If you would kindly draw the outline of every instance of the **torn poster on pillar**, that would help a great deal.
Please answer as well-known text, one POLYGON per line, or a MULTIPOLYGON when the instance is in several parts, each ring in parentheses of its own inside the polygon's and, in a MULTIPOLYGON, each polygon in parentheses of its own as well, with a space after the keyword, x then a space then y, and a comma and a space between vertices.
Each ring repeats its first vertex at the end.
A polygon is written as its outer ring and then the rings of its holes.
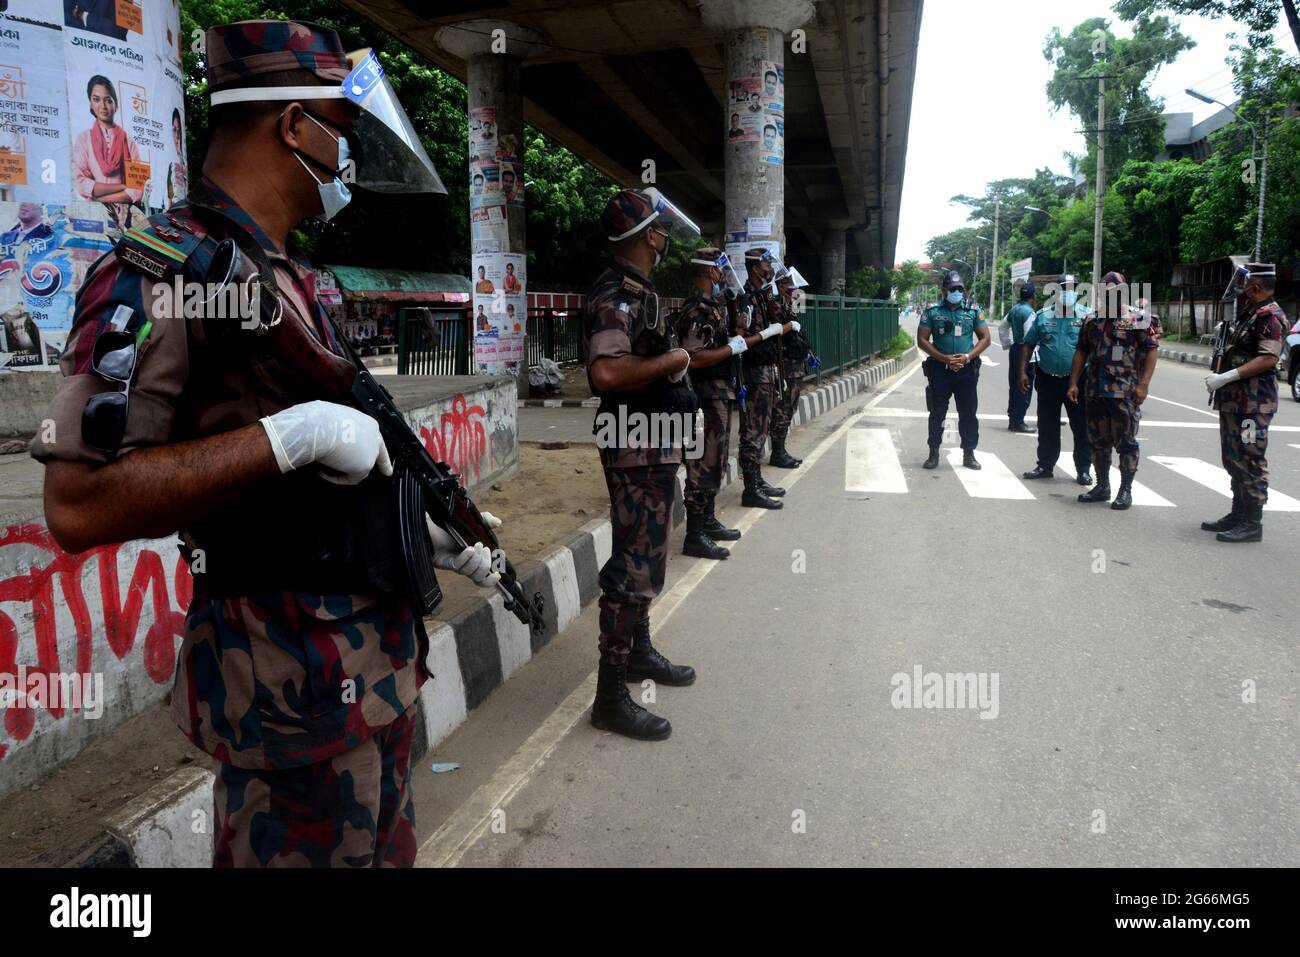
POLYGON ((472 207, 470 211, 472 240, 508 240, 508 225, 505 215, 505 205, 499 205, 500 200, 498 194, 498 205, 472 207))
POLYGON ((783 65, 772 61, 761 61, 761 103, 763 111, 774 112, 784 114, 784 72, 783 65))
POLYGON ((727 138, 728 142, 755 142, 759 140, 763 108, 761 98, 761 80, 758 76, 730 81, 730 88, 727 138))
POLYGON ((469 136, 468 149, 470 162, 480 161, 489 164, 494 164, 496 159, 497 143, 496 107, 481 107, 469 110, 469 136))
POLYGON ((780 260, 780 242, 774 239, 761 241, 751 239, 742 243, 736 243, 728 242, 724 250, 733 263, 736 264, 738 272, 743 276, 745 268, 745 253, 752 248, 761 247, 765 249, 776 259, 780 260))
POLYGON ((503 201, 510 206, 520 207, 524 206, 524 184, 523 165, 519 160, 515 153, 498 149, 497 154, 497 165, 499 169, 500 187, 500 194, 503 201))
POLYGON ((763 61, 762 66, 762 125, 759 152, 759 162, 771 165, 784 165, 784 71, 782 65, 771 61, 763 61))
POLYGON ((504 201, 500 188, 500 168, 494 163, 486 163, 476 160, 470 160, 470 208, 501 205, 504 201))
POLYGON ((526 298, 526 255, 522 253, 495 253, 471 257, 474 276, 473 319, 476 365, 480 372, 515 372, 524 351, 527 315, 526 298))

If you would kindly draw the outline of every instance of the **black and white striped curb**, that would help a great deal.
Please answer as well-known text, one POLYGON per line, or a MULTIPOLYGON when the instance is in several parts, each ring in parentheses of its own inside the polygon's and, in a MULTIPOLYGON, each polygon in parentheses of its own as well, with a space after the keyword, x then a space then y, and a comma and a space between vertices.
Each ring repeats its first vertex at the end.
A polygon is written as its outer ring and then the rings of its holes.
MULTIPOLYGON (((545 605, 545 630, 535 636, 506 609, 499 592, 483 598, 455 618, 431 622, 427 665, 434 678, 426 682, 418 696, 416 730, 411 756, 413 764, 447 738, 491 693, 539 653, 549 640, 564 631, 599 594, 598 573, 612 551, 612 531, 608 518, 591 521, 535 559, 521 562, 517 569, 524 592, 541 591, 545 605)), ((104 832, 78 850, 65 866, 94 867, 209 867, 211 862, 213 773, 203 768, 190 767, 175 773, 125 805, 105 822, 104 832)), ((803 425, 905 368, 916 357, 914 348, 898 357, 838 376, 802 395, 793 425, 803 425)), ((684 523, 684 470, 679 470, 673 506, 674 525, 684 523)), ((722 482, 727 486, 739 478, 737 459, 731 456, 722 482)))
POLYGON ((1211 356, 1202 353, 1181 351, 1172 348, 1160 347, 1158 351, 1158 358, 1166 359, 1208 367, 1211 363, 1211 356))

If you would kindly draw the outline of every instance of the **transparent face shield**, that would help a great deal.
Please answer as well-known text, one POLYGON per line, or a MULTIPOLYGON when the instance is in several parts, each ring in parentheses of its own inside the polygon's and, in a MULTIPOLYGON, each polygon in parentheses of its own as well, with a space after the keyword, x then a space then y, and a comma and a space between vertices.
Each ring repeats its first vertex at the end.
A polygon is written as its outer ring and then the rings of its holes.
POLYGON ((743 283, 732 264, 729 256, 725 252, 719 256, 714 265, 721 275, 724 292, 729 299, 740 296, 743 292, 743 283))
POLYGON ((643 191, 653 204, 656 217, 651 225, 667 233, 671 244, 681 244, 688 248, 694 248, 702 235, 698 226, 655 188, 648 188, 643 191))
POLYGON ((339 86, 253 87, 220 91, 211 95, 212 106, 235 102, 347 99, 360 109, 354 125, 345 132, 352 154, 353 170, 340 173, 349 185, 384 193, 446 193, 445 188, 373 52, 367 49, 348 54, 351 71, 339 86))

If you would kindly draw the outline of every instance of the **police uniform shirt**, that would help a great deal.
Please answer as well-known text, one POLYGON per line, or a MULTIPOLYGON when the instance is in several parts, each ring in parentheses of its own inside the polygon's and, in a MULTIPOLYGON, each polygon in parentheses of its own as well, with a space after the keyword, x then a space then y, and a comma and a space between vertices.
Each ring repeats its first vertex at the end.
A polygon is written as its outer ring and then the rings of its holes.
POLYGON ((948 355, 963 354, 972 350, 975 342, 975 330, 986 327, 986 321, 977 308, 964 304, 952 309, 946 303, 929 307, 919 322, 919 328, 931 329, 931 343, 941 352, 948 355))
POLYGON ((1069 376, 1080 334, 1086 320, 1086 312, 1076 304, 1073 316, 1058 315, 1055 307, 1049 306, 1037 311, 1024 334, 1024 344, 1029 347, 1037 347, 1037 359, 1040 371, 1056 377, 1069 376))
POLYGON ((1024 342, 1027 333, 1026 326, 1035 315, 1034 309, 1026 302, 1020 302, 1008 312, 1006 318, 1009 323, 1012 334, 1012 340, 1015 345, 1024 342))

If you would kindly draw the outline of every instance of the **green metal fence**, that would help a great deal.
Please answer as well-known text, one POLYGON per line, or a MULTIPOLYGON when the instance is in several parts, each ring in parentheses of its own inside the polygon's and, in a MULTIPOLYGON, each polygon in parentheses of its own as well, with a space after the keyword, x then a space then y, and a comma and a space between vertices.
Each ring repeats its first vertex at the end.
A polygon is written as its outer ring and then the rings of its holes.
MULTIPOLYGON (((885 349, 895 336, 899 326, 900 305, 896 302, 811 294, 805 297, 801 325, 822 363, 814 379, 853 367, 885 349)), ((398 324, 398 374, 449 375, 475 373, 469 309, 455 308, 429 312, 413 309, 401 309, 398 324)), ((581 361, 580 339, 583 316, 582 310, 529 309, 527 320, 527 364, 536 366, 543 355, 562 364, 581 361)))
POLYGON ((800 317, 801 326, 822 364, 815 377, 818 383, 821 377, 851 367, 884 350, 895 337, 899 326, 900 306, 898 302, 823 295, 807 295, 804 300, 804 315, 800 317))

